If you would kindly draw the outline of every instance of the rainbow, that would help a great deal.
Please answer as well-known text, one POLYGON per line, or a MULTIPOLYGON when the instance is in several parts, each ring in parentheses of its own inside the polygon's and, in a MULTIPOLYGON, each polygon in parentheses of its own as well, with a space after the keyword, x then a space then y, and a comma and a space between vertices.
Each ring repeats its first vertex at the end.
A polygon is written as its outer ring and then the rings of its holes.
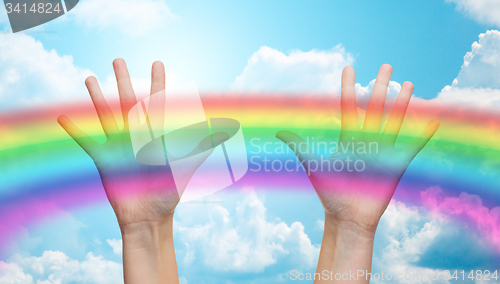
MULTIPOLYGON (((440 104, 435 101, 416 99, 411 102, 407 112, 407 116, 396 145, 400 150, 419 133, 431 119, 436 118, 442 123, 437 133, 424 149, 410 165, 400 182, 394 198, 403 202, 425 207, 430 211, 448 216, 457 222, 464 222, 477 231, 500 251, 500 206, 499 182, 500 178, 500 115, 482 110, 440 104)), ((70 210, 106 200, 98 174, 91 160, 65 132, 57 123, 57 116, 65 114, 97 141, 102 143, 105 138, 93 107, 89 102, 71 106, 61 106, 43 109, 19 111, 0 115, 0 253, 13 240, 22 228, 49 218, 62 210, 70 210)), ((340 132, 340 108, 338 95, 300 94, 240 94, 211 92, 200 93, 207 118, 229 117, 240 122, 245 139, 249 161, 249 170, 243 178, 226 190, 233 190, 242 186, 251 186, 257 190, 292 191, 303 191, 315 193, 303 168, 299 167, 292 171, 265 163, 262 152, 270 160, 283 162, 296 159, 291 150, 284 153, 277 151, 283 143, 274 136, 281 130, 289 130, 309 139, 310 144, 335 141, 340 132), (263 170, 266 165, 270 171, 263 170)), ((364 109, 359 107, 360 121, 364 114, 364 109)))

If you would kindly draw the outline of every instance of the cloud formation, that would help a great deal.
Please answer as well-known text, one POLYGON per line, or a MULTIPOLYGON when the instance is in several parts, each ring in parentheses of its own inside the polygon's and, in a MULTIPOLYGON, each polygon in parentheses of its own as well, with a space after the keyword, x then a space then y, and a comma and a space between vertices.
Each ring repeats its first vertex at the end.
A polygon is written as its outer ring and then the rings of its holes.
MULTIPOLYGON (((448 281, 449 277, 445 270, 464 269, 491 269, 483 263, 495 263, 497 257, 493 254, 489 254, 489 247, 483 243, 481 238, 474 234, 463 224, 453 222, 447 214, 437 214, 423 206, 411 206, 396 200, 392 200, 383 216, 377 229, 372 269, 372 278, 370 283, 452 283, 457 280, 448 281), (388 278, 388 273, 392 278, 391 282, 388 278), (382 279, 382 271, 386 277, 382 279)), ((432 188, 421 193, 432 191, 432 188)))
POLYGON ((0 262, 0 283, 11 284, 29 284, 33 283, 33 276, 24 272, 22 268, 18 264, 14 263, 10 263, 0 262))
POLYGON ((477 230, 484 236, 491 241, 500 254, 500 206, 490 209, 483 205, 480 197, 476 195, 463 192, 457 197, 444 197, 442 189, 439 187, 432 187, 421 193, 423 204, 429 208, 434 212, 460 219, 473 227, 477 230))
POLYGON ((232 216, 227 208, 217 205, 212 208, 210 219, 206 224, 189 227, 179 226, 179 239, 186 244, 186 250, 183 261, 183 265, 191 265, 196 264, 208 267, 216 271, 223 271, 244 273, 249 272, 258 273, 280 261, 290 261, 296 265, 312 268, 316 263, 319 252, 319 246, 311 244, 310 239, 304 231, 304 226, 299 222, 295 222, 290 225, 278 220, 272 221, 268 219, 263 201, 253 192, 247 192, 244 201, 238 203, 232 216))
MULTIPOLYGON (((395 283, 450 283, 445 281, 443 271, 435 269, 429 269, 415 264, 425 253, 429 247, 444 230, 446 230, 447 224, 446 220, 430 216, 417 207, 410 207, 401 202, 393 200, 388 207, 382 218, 379 226, 377 230, 377 241, 381 243, 375 251, 372 273, 389 273, 395 278, 402 272, 401 279, 395 283), (434 273, 439 273, 443 276, 437 281, 430 279, 429 272, 434 273)), ((384 283, 388 281, 379 280, 372 283, 384 283)))
POLYGON ((144 0, 140 1, 128 0, 108 0, 104 1, 96 0, 81 1, 71 12, 76 21, 86 27, 95 28, 102 30, 114 30, 133 37, 142 35, 163 27, 175 20, 180 18, 173 13, 164 1, 156 0, 144 0))
POLYGON ((342 69, 347 65, 351 65, 354 61, 353 56, 344 49, 340 44, 330 50, 318 50, 304 51, 296 50, 292 51, 287 55, 280 51, 266 46, 262 47, 249 58, 247 65, 231 86, 232 90, 241 91, 266 92, 281 91, 294 93, 306 91, 311 92, 338 92, 340 89, 340 81, 342 69))
POLYGON ((72 102, 86 96, 84 81, 87 76, 92 75, 91 70, 80 68, 74 65, 72 56, 65 55, 61 56, 54 50, 46 50, 41 42, 28 35, 20 33, 12 34, 0 33, 0 73, 0 109, 13 109, 21 107, 37 107, 54 104, 55 101, 59 102, 64 101, 72 102))
MULTIPOLYGON (((354 57, 339 44, 330 50, 315 50, 305 51, 297 50, 291 51, 288 55, 280 51, 266 46, 262 47, 249 58, 247 65, 231 86, 231 91, 252 93, 283 92, 292 95, 296 94, 301 95, 305 93, 331 96, 340 94, 342 69, 346 66, 354 64, 354 57)), ((356 82, 355 86, 359 109, 366 109, 368 100, 376 80, 374 78, 366 87, 356 82)), ((390 80, 387 96, 386 110, 390 110, 401 89, 401 84, 390 80)), ((364 116, 364 111, 359 113, 364 116)))
POLYGON ((453 82, 452 87, 465 88, 489 88, 500 89, 500 82, 498 79, 500 76, 500 32, 496 30, 490 30, 479 35, 479 40, 473 43, 471 47, 471 51, 467 52, 464 58, 464 62, 457 77, 453 82))
POLYGON ((455 3, 457 9, 473 19, 478 22, 484 24, 491 24, 500 27, 500 2, 496 0, 445 0, 446 2, 451 3, 455 3))
POLYGON ((123 283, 122 270, 121 264, 111 261, 105 259, 101 256, 96 256, 92 253, 88 253, 82 262, 72 259, 62 252, 56 251, 45 251, 42 256, 38 257, 31 256, 25 257, 19 254, 15 254, 7 263, 0 261, 0 283, 11 284, 17 283, 30 284, 35 283, 39 284, 62 283, 87 283, 104 284, 123 283))
MULTIPOLYGON (((28 35, 21 33, 0 33, 0 47, 3 51, 0 55, 0 111, 5 110, 11 111, 24 108, 40 108, 62 104, 74 104, 83 100, 90 104, 90 98, 84 82, 87 77, 95 74, 91 70, 74 65, 72 56, 59 54, 54 50, 47 50, 41 42, 28 35)), ((118 101, 118 92, 116 80, 114 75, 109 75, 99 84, 106 98, 111 102, 118 101)), ((151 78, 134 78, 130 78, 139 100, 149 95, 151 78)), ((167 86, 172 87, 177 86, 177 80, 175 75, 167 72, 166 77, 167 86)), ((119 121, 121 110, 117 104, 110 105, 119 121)))
MULTIPOLYGON (((234 91, 259 92, 318 93, 339 93, 342 69, 346 66, 354 63, 354 57, 340 45, 330 50, 292 51, 287 55, 280 51, 266 46, 262 47, 249 58, 247 65, 231 86, 234 91)), ((500 31, 490 30, 479 35, 479 39, 472 44, 471 51, 464 56, 464 62, 459 73, 450 86, 445 86, 435 99, 428 100, 418 99, 417 100, 434 104, 452 105, 456 108, 468 107, 496 109, 500 106, 500 56, 500 31)), ((357 98, 362 102, 368 99, 375 82, 375 78, 366 86, 356 83, 356 90, 357 98)), ((388 100, 392 100, 397 97, 401 88, 401 84, 391 80, 387 95, 388 100)), ((385 108, 390 110, 390 102, 385 108)), ((362 109, 367 106, 359 105, 362 109)))
POLYGON ((450 104, 454 106, 461 107, 489 108, 496 111, 500 105, 500 65, 500 31, 495 30, 491 30, 479 35, 479 40, 473 43, 471 50, 464 57, 464 62, 458 75, 453 81, 451 85, 445 86, 435 99, 430 101, 439 103, 450 104))

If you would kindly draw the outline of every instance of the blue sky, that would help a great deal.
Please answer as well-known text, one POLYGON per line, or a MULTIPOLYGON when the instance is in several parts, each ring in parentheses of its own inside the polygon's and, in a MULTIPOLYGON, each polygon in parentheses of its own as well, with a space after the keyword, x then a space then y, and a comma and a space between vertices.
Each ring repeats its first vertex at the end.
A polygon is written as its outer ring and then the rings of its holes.
MULTIPOLYGON (((32 107, 46 99, 49 104, 63 101, 64 92, 44 81, 42 74, 53 72, 68 80, 65 92, 76 92, 67 100, 86 99, 83 78, 92 73, 109 89, 113 82, 106 78, 112 74, 112 60, 120 56, 127 61, 131 75, 139 82, 148 79, 152 61, 164 61, 168 73, 179 82, 194 80, 200 90, 230 90, 239 86, 252 89, 256 73, 271 74, 276 66, 261 60, 265 55, 280 56, 281 51, 289 60, 294 52, 326 58, 339 67, 316 71, 337 74, 342 64, 354 64, 361 93, 367 91, 381 64, 390 63, 394 68, 392 92, 397 91, 400 83, 410 79, 415 85, 415 95, 425 99, 460 100, 471 92, 484 90, 474 86, 466 71, 461 72, 465 56, 482 33, 500 28, 500 16, 496 19, 490 15, 499 7, 486 11, 469 1, 285 1, 173 1, 149 0, 135 4, 129 0, 115 0, 107 2, 132 11, 139 5, 151 5, 147 12, 123 19, 108 6, 103 6, 96 0, 83 0, 72 12, 51 22, 16 35, 0 34, 0 45, 7 57, 17 56, 16 50, 26 51, 14 59, 0 57, 0 73, 4 76, 15 70, 14 83, 0 81, 5 94, 0 97, 4 110, 32 107), (36 62, 25 53, 40 55, 45 65, 30 68, 20 65, 36 62), (447 84, 459 95, 451 98, 437 96, 447 84), (33 91, 25 97, 14 96, 21 91, 33 91), (258 61, 255 65, 248 63, 252 56, 258 61)), ((221 204, 180 206, 176 214, 176 252, 183 283, 266 283, 287 282, 287 272, 292 269, 313 273, 322 234, 322 208, 311 187, 309 193, 283 195, 238 184, 211 196, 209 200, 223 200, 221 204), (230 243, 245 244, 266 256, 264 260, 250 254, 242 266, 234 265, 236 254, 231 254, 226 258, 210 258, 211 254, 205 249, 222 253, 221 248, 230 243), (252 221, 263 225, 251 233, 245 232, 238 224, 252 221), (281 232, 283 240, 275 240, 271 230, 281 232), (197 229, 205 233, 206 239, 193 234, 197 229), (224 215, 230 219, 230 225, 223 223, 224 215), (234 231, 238 238, 226 239, 234 231), (209 239, 215 242, 204 246, 209 239)), ((57 258, 61 267, 77 274, 89 274, 88 278, 53 274, 64 283, 95 281, 91 264, 107 268, 118 276, 120 272, 121 255, 116 245, 121 237, 111 207, 104 201, 57 215, 53 218, 26 228, 11 247, 10 256, 6 261, 13 266, 7 279, 24 279, 22 283, 34 283, 38 280, 46 280, 57 258), (46 268, 44 274, 34 268, 33 263, 46 268)), ((377 234, 374 269, 387 270, 397 264, 409 269, 473 269, 492 266, 500 260, 475 234, 460 226, 432 216, 422 209, 393 201, 377 234)), ((274 86, 266 85, 260 89, 280 90, 288 82, 300 78, 300 66, 274 86)), ((491 32, 480 45, 500 54, 497 35, 491 32)), ((498 90, 499 63, 489 81, 481 86, 498 90)), ((91 162, 82 151, 75 154, 85 167, 92 168, 91 162)), ((325 90, 335 90, 339 85, 318 82, 326 85, 325 90)), ((10 29, 4 14, 0 19, 5 30, 10 29)), ((306 70, 320 68, 313 62, 306 70)), ((500 100, 498 95, 491 105, 497 105, 500 100)), ((473 68, 483 68, 473 60, 473 68)), ((99 180, 95 170, 92 179, 99 180)))
POLYGON ((118 56, 126 59, 134 75, 142 75, 149 71, 149 63, 159 59, 165 62, 167 70, 186 80, 195 80, 201 89, 226 89, 246 66, 248 58, 263 45, 286 53, 296 49, 307 51, 312 49, 327 50, 339 44, 354 56, 359 83, 366 85, 372 80, 381 64, 390 62, 395 69, 393 80, 400 82, 411 79, 416 85, 416 94, 425 98, 432 98, 455 78, 463 62, 463 57, 480 33, 495 26, 479 24, 456 10, 456 4, 440 1, 412 2, 384 1, 316 1, 312 4, 305 1, 209 1, 168 1, 168 6, 179 18, 168 25, 148 32, 144 35, 131 37, 112 29, 86 28, 67 20, 70 14, 45 25, 31 29, 32 35, 41 41, 47 49, 56 49, 58 53, 72 55, 76 66, 88 68, 100 76, 108 76, 112 71, 110 62, 118 56), (54 33, 34 33, 43 30, 54 33))

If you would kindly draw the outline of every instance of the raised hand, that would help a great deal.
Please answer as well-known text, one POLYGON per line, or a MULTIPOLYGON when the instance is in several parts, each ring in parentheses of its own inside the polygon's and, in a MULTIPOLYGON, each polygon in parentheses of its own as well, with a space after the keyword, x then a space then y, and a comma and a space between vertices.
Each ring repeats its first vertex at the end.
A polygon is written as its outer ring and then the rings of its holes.
MULTIPOLYGON (((137 161, 132 145, 128 118, 129 111, 137 102, 125 62, 121 59, 116 59, 113 64, 117 82, 124 124, 124 128, 120 130, 117 125, 115 118, 100 89, 95 77, 89 77, 85 82, 107 139, 104 144, 99 144, 76 126, 72 121, 65 116, 60 116, 57 121, 94 161, 100 175, 104 189, 117 217, 122 232, 124 244, 124 253, 125 279, 126 283, 178 283, 171 231, 173 214, 180 197, 169 164, 158 166, 142 164, 137 161), (159 252, 164 252, 162 258, 164 263, 160 263, 159 252), (161 277, 159 273, 171 272, 161 277), (147 278, 148 273, 152 276, 158 276, 154 278, 147 278), (166 270, 160 267, 167 266, 166 270), (141 265, 146 266, 140 269, 141 265)), ((193 152, 202 153, 201 157, 191 165, 187 173, 192 175, 195 171, 211 153, 213 137, 214 144, 218 145, 230 137, 224 133, 215 133, 212 137, 208 137, 200 142, 193 152)), ((152 69, 151 96, 165 89, 165 73, 163 64, 159 62, 154 62, 152 69)), ((153 96, 150 102, 150 108, 164 107, 153 96)))
MULTIPOLYGON (((281 131, 277 133, 277 137, 290 146, 304 166, 325 210, 325 234, 318 267, 332 268, 332 264, 321 265, 327 254, 323 249, 326 237, 333 237, 339 240, 339 233, 346 238, 359 239, 359 235, 366 236, 368 240, 372 239, 379 221, 390 201, 398 184, 408 165, 434 134, 439 126, 437 120, 432 120, 422 132, 400 152, 394 148, 413 90, 413 85, 410 81, 404 83, 384 130, 380 133, 386 95, 392 72, 392 67, 386 64, 381 66, 369 101, 363 126, 359 127, 355 90, 355 80, 354 69, 350 66, 344 68, 342 75, 341 106, 341 131, 337 151, 329 158, 321 158, 314 154, 303 139, 291 132, 281 131)), ((326 244, 333 250, 334 243, 326 244)), ((348 244, 342 241, 344 247, 348 244)))
POLYGON ((313 186, 317 192, 324 207, 325 213, 341 221, 351 221, 366 229, 373 229, 382 215, 392 196, 400 179, 411 161, 415 156, 426 144, 438 128, 439 124, 436 120, 431 121, 418 137, 413 140, 403 151, 397 151, 394 146, 396 139, 404 119, 405 114, 413 89, 413 85, 410 81, 404 83, 387 124, 382 134, 379 133, 384 107, 384 103, 393 67, 384 64, 380 69, 368 106, 363 127, 359 128, 355 91, 355 84, 354 69, 349 66, 344 69, 342 76, 341 107, 341 131, 337 151, 328 158, 321 158, 314 154, 305 144, 304 140, 295 134, 287 131, 281 131, 277 133, 277 137, 289 145, 306 168, 313 186))

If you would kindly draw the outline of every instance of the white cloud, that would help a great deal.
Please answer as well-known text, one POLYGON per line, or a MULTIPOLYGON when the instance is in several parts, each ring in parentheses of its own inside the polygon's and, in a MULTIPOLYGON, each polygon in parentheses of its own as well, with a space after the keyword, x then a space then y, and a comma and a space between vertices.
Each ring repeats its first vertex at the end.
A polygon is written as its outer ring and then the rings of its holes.
POLYGON ((57 251, 46 251, 39 257, 32 256, 26 257, 16 254, 6 263, 0 261, 0 283, 35 283, 40 284, 63 283, 92 283, 101 284, 123 283, 122 270, 121 264, 111 261, 105 259, 101 256, 95 256, 90 252, 82 262, 70 258, 64 253, 57 251))
POLYGON ((116 255, 121 256, 122 254, 122 240, 112 239, 107 239, 107 243, 111 246, 113 251, 116 255))
POLYGON ((478 22, 484 24, 492 24, 500 28, 500 2, 496 0, 445 0, 446 2, 450 3, 454 3, 458 6, 456 8, 478 22))
POLYGON ((15 263, 5 263, 0 261, 0 283, 9 284, 30 284, 34 283, 31 275, 25 273, 21 267, 15 263))
POLYGON ((500 64, 500 32, 495 30, 491 30, 479 35, 479 41, 473 43, 471 51, 464 56, 464 62, 458 75, 451 85, 445 86, 435 99, 430 101, 458 107, 465 107, 488 108, 496 112, 500 104, 500 64))
POLYGON ((423 203, 433 210, 435 213, 439 213, 455 217, 459 217, 472 227, 478 230, 485 238, 489 239, 490 243, 492 249, 496 248, 500 253, 500 206, 497 206, 491 209, 483 205, 482 199, 478 195, 470 194, 463 192, 457 197, 445 197, 441 188, 437 186, 428 189, 421 193, 423 203))
MULTIPOLYGON (((84 83, 86 78, 94 74, 90 70, 73 65, 73 56, 65 55, 60 55, 54 50, 46 50, 41 42, 28 35, 21 33, 0 33, 0 47, 3 51, 0 55, 0 110, 12 110, 22 108, 38 108, 46 106, 52 106, 63 103, 74 104, 80 101, 87 101, 90 105, 90 99, 84 83)), ((117 83, 114 75, 110 75, 100 84, 104 95, 111 101, 118 101, 117 83)), ((150 94, 150 78, 132 78, 132 83, 138 98, 143 98, 150 94)), ((177 87, 177 80, 174 74, 166 73, 166 82, 169 87, 177 87)), ((118 105, 112 103, 112 108, 118 119, 121 112, 118 105)))
POLYGON ((137 36, 148 33, 156 29, 162 28, 174 20, 179 19, 179 17, 173 13, 163 0, 144 0, 140 1, 128 0, 108 0, 104 1, 98 0, 89 0, 85 1, 81 1, 71 12, 74 16, 77 22, 87 27, 96 28, 103 30, 109 29, 121 31, 124 35, 137 36))
MULTIPOLYGON (((408 207, 404 203, 392 200, 384 215, 377 230, 377 239, 383 240, 386 244, 374 258, 372 273, 390 273, 393 277, 397 277, 399 273, 403 273, 403 278, 406 273, 418 275, 422 275, 421 279, 416 278, 408 280, 401 280, 396 283, 450 283, 444 280, 444 271, 432 270, 414 265, 425 252, 428 248, 447 225, 445 220, 425 213, 416 207, 408 207), (429 271, 442 274, 440 281, 434 281, 429 278, 429 271)), ((373 281, 373 283, 384 283, 384 281, 373 281)))
POLYGON ((486 109, 488 108, 496 112, 500 106, 500 89, 482 88, 461 88, 446 86, 433 101, 438 103, 442 103, 448 105, 452 105, 455 107, 459 107, 470 108, 470 107, 486 109))
POLYGON ((192 227, 179 227, 179 239, 186 244, 186 251, 183 264, 190 265, 199 260, 202 265, 218 271, 251 272, 261 272, 266 268, 278 262, 288 260, 297 265, 312 268, 316 263, 319 252, 318 246, 312 245, 310 239, 304 232, 304 226, 299 222, 295 222, 289 226, 285 223, 280 221, 269 221, 266 212, 265 206, 255 193, 251 192, 235 207, 235 214, 231 215, 228 209, 218 205, 213 208, 209 221, 202 225, 196 225, 192 227))
MULTIPOLYGON (((341 84, 341 76, 343 68, 354 63, 354 58, 340 44, 330 50, 314 50, 306 51, 294 50, 287 55, 279 51, 266 46, 262 47, 249 58, 247 65, 231 86, 233 91, 254 92, 285 92, 290 94, 307 92, 331 96, 340 94, 341 84)), ((374 78, 366 87, 358 83, 355 85, 359 108, 366 109, 367 103, 375 82, 374 78)), ((401 89, 401 84, 391 80, 386 97, 390 101, 386 105, 386 109, 390 110, 401 89)))
POLYGON ((43 45, 32 37, 21 33, 12 34, 0 33, 0 48, 2 51, 0 54, 0 109, 9 109, 21 107, 36 107, 53 104, 56 101, 74 101, 86 96, 86 90, 84 85, 84 81, 86 77, 92 74, 89 70, 76 67, 73 63, 73 58, 67 55, 61 56, 54 50, 47 51, 43 45))
POLYGON ((313 50, 305 52, 298 50, 294 50, 287 55, 279 51, 266 46, 262 47, 249 58, 248 63, 241 75, 237 77, 231 87, 233 90, 244 91, 271 92, 273 91, 298 92, 308 91, 311 92, 331 92, 340 90, 340 81, 342 69, 347 65, 351 65, 354 61, 353 56, 347 52, 340 44, 330 50, 313 50))
POLYGON ((479 35, 479 40, 472 44, 471 51, 466 53, 462 67, 457 77, 453 82, 452 87, 467 88, 500 88, 500 66, 500 32, 496 30, 490 30, 479 35))
MULTIPOLYGON (((471 225, 479 220, 484 230, 491 234, 491 228, 485 228, 493 223, 500 210, 496 209, 489 211, 482 207, 479 197, 462 193, 459 198, 437 196, 443 193, 439 187, 431 187, 421 192, 423 207, 410 206, 398 201, 392 200, 381 220, 377 230, 372 273, 390 273, 394 277, 409 277, 405 279, 400 279, 395 283, 452 283, 445 269, 452 271, 465 268, 461 265, 484 265, 483 260, 490 263, 495 262, 496 256, 491 246, 496 240, 488 240, 488 234, 481 236, 475 233, 471 225), (459 219, 453 218, 460 214, 468 215, 473 222, 464 222, 463 218, 459 219), (436 264, 435 260, 437 251, 444 260, 445 265, 436 264), (448 258, 462 258, 465 260, 450 263, 448 258), (431 267, 443 267, 441 270, 431 267)), ((372 283, 387 283, 380 280, 372 283)))

